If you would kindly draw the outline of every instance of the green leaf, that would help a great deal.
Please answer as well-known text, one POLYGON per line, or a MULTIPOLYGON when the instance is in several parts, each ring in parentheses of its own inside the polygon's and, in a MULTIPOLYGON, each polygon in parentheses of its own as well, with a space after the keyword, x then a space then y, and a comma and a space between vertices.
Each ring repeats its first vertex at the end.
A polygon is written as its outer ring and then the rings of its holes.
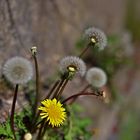
POLYGON ((10 139, 14 139, 13 134, 13 132, 11 130, 9 118, 5 123, 1 124, 0 125, 0 136, 2 136, 6 137, 7 140, 10 139))

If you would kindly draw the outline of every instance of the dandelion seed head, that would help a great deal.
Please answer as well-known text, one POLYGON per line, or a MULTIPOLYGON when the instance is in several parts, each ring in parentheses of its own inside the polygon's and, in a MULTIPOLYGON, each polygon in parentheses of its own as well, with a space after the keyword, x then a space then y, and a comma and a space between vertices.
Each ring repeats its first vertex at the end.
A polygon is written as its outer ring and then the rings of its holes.
POLYGON ((99 50, 103 50, 107 45, 107 38, 104 32, 99 29, 94 27, 89 27, 91 28, 86 29, 84 34, 84 38, 90 42, 98 46, 99 48, 99 50))
POLYGON ((73 72, 74 72, 82 76, 84 76, 84 75, 86 71, 86 66, 83 60, 78 57, 74 56, 68 56, 64 58, 60 61, 60 71, 63 73, 68 72, 66 71, 73 72))
POLYGON ((90 68, 87 72, 86 77, 86 79, 88 82, 90 84, 94 87, 99 88, 105 85, 107 81, 107 77, 105 72, 101 69, 96 67, 92 67, 94 68, 90 68))
POLYGON ((7 61, 4 65, 3 69, 3 73, 5 76, 11 83, 16 84, 22 84, 26 83, 31 79, 33 75, 33 71, 32 64, 27 59, 17 56, 15 57, 14 57, 8 60, 7 61))

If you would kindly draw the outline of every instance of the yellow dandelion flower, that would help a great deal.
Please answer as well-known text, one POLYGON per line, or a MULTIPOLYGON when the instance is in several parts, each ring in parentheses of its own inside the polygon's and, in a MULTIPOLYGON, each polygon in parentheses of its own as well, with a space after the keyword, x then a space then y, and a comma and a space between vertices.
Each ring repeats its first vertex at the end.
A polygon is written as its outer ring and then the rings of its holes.
POLYGON ((47 99, 41 102, 43 106, 41 106, 37 109, 41 110, 41 111, 40 115, 42 119, 46 118, 47 122, 48 120, 49 125, 52 125, 52 127, 59 127, 65 120, 66 119, 66 115, 65 108, 63 108, 61 103, 54 98, 55 99, 50 100, 52 99, 47 99))

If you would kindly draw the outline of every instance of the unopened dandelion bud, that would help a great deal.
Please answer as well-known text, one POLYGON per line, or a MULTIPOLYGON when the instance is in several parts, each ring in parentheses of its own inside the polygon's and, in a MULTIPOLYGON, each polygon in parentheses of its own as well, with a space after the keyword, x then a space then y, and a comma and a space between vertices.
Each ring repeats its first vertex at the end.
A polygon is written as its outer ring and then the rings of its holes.
POLYGON ((31 51, 32 55, 36 55, 37 53, 37 47, 35 46, 34 45, 31 49, 31 51))
POLYGON ((26 133, 24 136, 24 140, 32 140, 32 134, 30 133, 26 133))

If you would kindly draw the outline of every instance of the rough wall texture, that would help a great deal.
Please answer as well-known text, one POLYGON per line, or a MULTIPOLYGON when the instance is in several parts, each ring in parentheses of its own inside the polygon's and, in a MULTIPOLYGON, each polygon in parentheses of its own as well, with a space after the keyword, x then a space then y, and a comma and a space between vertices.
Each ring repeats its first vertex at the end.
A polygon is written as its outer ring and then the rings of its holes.
POLYGON ((107 0, 109 1, 103 0, 29 0, 0 0, 0 59, 6 59, 10 56, 18 55, 22 55, 30 57, 30 47, 34 45, 38 46, 39 57, 39 61, 46 65, 41 66, 41 71, 42 73, 47 69, 48 72, 52 72, 54 71, 50 68, 54 68, 59 59, 63 56, 72 53, 74 46, 75 42, 79 37, 84 29, 88 26, 93 25, 97 26, 103 29, 108 33, 113 32, 118 32, 122 29, 123 25, 123 18, 125 11, 125 0, 107 0))

